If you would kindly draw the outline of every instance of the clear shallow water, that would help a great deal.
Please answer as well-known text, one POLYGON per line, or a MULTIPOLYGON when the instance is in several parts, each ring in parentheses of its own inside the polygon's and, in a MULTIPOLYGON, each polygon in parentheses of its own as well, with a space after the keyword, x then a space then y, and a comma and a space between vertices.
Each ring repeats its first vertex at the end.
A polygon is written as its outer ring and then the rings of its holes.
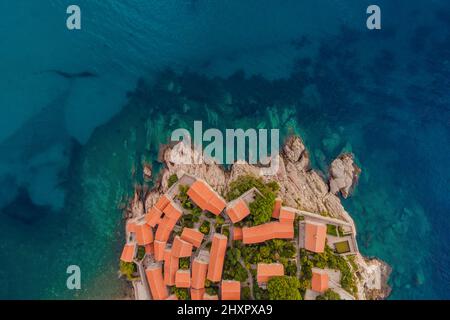
POLYGON ((0 262, 0 298, 59 298, 74 297, 107 298, 122 295, 122 283, 116 279, 117 262, 123 240, 119 206, 131 191, 142 160, 155 160, 158 146, 172 129, 191 126, 193 120, 202 120, 213 127, 280 127, 300 133, 311 151, 316 168, 326 171, 326 165, 344 149, 355 153, 363 169, 363 174, 355 195, 344 204, 357 222, 360 249, 363 253, 380 257, 392 265, 393 298, 450 298, 449 253, 450 202, 448 195, 450 154, 449 145, 450 7, 443 1, 378 1, 383 10, 383 31, 374 34, 364 29, 366 2, 360 1, 285 1, 282 6, 275 1, 194 1, 78 1, 83 11, 83 32, 71 33, 64 29, 66 1, 58 0, 38 4, 34 1, 0 1, 0 23, 0 88, 0 181, 4 187, 0 192, 0 262), (227 80, 208 81, 191 74, 178 79, 172 75, 157 76, 157 71, 167 67, 180 71, 186 68, 210 76, 228 76, 241 69, 274 81, 234 76, 227 80), (66 266, 77 263, 82 268, 83 290, 75 295, 65 288, 66 266), (53 69, 73 72, 90 71, 99 75, 95 78, 66 80, 44 71, 53 69), (182 88, 179 94, 166 91, 171 81, 182 88), (128 99, 127 92, 135 89, 139 76, 145 80, 128 99), (233 104, 225 104, 224 92, 232 93, 233 104), (150 89, 155 81, 160 89, 150 89))

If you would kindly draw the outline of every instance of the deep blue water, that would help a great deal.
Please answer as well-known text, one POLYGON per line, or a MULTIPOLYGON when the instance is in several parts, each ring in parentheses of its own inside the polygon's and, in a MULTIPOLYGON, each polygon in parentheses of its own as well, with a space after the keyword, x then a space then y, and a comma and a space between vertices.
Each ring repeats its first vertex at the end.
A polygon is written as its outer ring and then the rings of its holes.
POLYGON ((131 175, 143 160, 155 161, 158 144, 165 141, 171 130, 179 126, 191 126, 193 120, 202 120, 214 127, 279 127, 300 133, 311 152, 316 169, 326 172, 327 164, 343 150, 354 151, 363 171, 356 193, 343 203, 357 222, 360 249, 364 254, 382 258, 393 267, 391 297, 397 299, 450 298, 450 196, 450 15, 449 1, 376 1, 382 9, 382 31, 369 31, 365 28, 366 10, 371 1, 293 0, 278 1, 134 0, 76 1, 82 9, 82 31, 68 31, 65 27, 66 7, 74 1, 0 0, 0 271, 0 298, 67 298, 74 297, 107 298, 121 295, 123 284, 117 280, 117 262, 123 240, 120 206, 132 190, 133 184, 140 177, 131 175), (75 293, 65 288, 66 269, 69 264, 78 264, 82 271, 83 291, 75 293), (48 70, 75 72, 91 71, 99 76, 91 78, 65 79, 48 70), (221 106, 219 98, 223 90, 233 95, 233 103, 221 106), (163 90, 171 83, 182 88, 177 98, 163 90), (170 67, 177 72, 192 71, 180 76, 158 72, 170 67), (189 100, 189 112, 183 109, 180 97, 189 100))

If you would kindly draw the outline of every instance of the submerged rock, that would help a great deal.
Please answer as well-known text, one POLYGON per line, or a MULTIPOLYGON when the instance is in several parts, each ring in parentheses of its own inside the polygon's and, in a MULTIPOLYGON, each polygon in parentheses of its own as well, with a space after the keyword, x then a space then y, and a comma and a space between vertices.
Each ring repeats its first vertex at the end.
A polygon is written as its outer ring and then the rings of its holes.
POLYGON ((332 162, 329 171, 330 176, 329 179, 330 193, 337 195, 340 192, 343 197, 346 198, 351 194, 360 176, 361 170, 355 163, 353 158, 353 154, 349 153, 344 153, 332 162))

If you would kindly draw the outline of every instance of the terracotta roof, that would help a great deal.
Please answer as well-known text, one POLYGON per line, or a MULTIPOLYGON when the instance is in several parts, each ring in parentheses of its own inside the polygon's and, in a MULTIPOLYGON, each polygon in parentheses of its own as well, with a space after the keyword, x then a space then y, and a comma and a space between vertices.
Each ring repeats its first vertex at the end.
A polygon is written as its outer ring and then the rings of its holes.
POLYGON ((131 243, 125 245, 122 252, 121 257, 120 259, 125 262, 132 262, 135 256, 136 252, 136 245, 135 243, 131 243))
POLYGON ((178 220, 181 215, 179 217, 176 213, 175 216, 164 216, 160 223, 159 224, 157 230, 156 229, 155 239, 161 241, 167 241, 169 238, 170 234, 172 231, 178 220))
POLYGON ((207 277, 210 281, 217 282, 221 280, 225 255, 227 246, 227 237, 224 235, 215 233, 213 237, 212 244, 210 252, 210 259, 208 269, 207 277))
POLYGON ((270 222, 264 224, 252 227, 246 227, 242 228, 242 236, 244 244, 251 244, 264 242, 273 239, 294 239, 294 228, 292 224, 289 224, 277 222, 270 222))
POLYGON ((234 201, 230 203, 229 203, 226 209, 226 213, 234 224, 242 220, 250 214, 250 211, 247 205, 244 200, 240 199, 238 199, 234 201))
POLYGON ((172 201, 170 201, 166 206, 163 211, 163 212, 166 216, 170 218, 178 221, 178 220, 182 215, 182 210, 180 206, 174 202, 172 201))
POLYGON ((155 205, 155 207, 161 211, 165 210, 164 209, 168 204, 171 200, 165 195, 162 195, 159 199, 155 205))
POLYGON ((193 202, 203 210, 207 210, 216 215, 218 215, 222 212, 226 205, 225 200, 219 195, 204 181, 198 178, 190 187, 187 193, 193 202))
POLYGON ((173 251, 169 248, 166 248, 164 254, 164 282, 167 286, 171 286, 175 285, 175 275, 179 268, 179 259, 171 255, 171 251, 173 251))
POLYGON ((135 232, 136 230, 136 224, 137 223, 128 221, 126 225, 126 232, 131 233, 131 232, 135 232))
POLYGON ((181 239, 190 243, 197 248, 200 247, 204 237, 204 234, 197 230, 198 229, 187 228, 185 227, 182 232, 181 235, 181 239))
POLYGON ((176 272, 175 281, 175 283, 177 288, 189 288, 191 284, 190 270, 181 270, 181 269, 176 272))
POLYGON ((148 254, 154 254, 154 245, 152 244, 148 244, 146 245, 145 246, 145 253, 148 254))
POLYGON ((282 199, 280 198, 276 198, 273 210, 272 217, 278 219, 280 214, 280 210, 282 205, 282 199))
POLYGON ((221 286, 221 300, 240 300, 241 285, 239 281, 233 281, 223 280, 221 286))
POLYGON ((280 263, 273 263, 269 264, 263 263, 258 263, 257 266, 257 282, 260 283, 267 283, 271 277, 278 276, 283 276, 284 274, 284 266, 280 263))
POLYGON ((203 289, 190 289, 191 299, 192 300, 203 300, 203 296, 205 292, 205 291, 204 287, 203 289))
POLYGON ((234 227, 233 236, 233 240, 242 240, 243 238, 242 228, 236 227, 234 227))
POLYGON ((162 261, 164 258, 165 250, 166 246, 166 242, 156 241, 158 240, 154 241, 154 256, 156 261, 162 261))
POLYGON ((204 288, 208 267, 208 263, 205 261, 199 258, 195 258, 193 261, 192 266, 192 288, 199 289, 204 288))
POLYGON ((219 300, 217 295, 210 295, 206 293, 204 293, 203 298, 203 300, 219 300))
POLYGON ((162 215, 162 211, 155 207, 153 207, 147 212, 145 216, 145 220, 147 224, 154 228, 160 221, 162 215))
POLYGON ((179 236, 176 236, 173 242, 172 249, 172 255, 178 258, 189 257, 193 254, 192 253, 193 245, 190 243, 181 239, 179 236))
POLYGON ((170 295, 167 299, 166 297, 166 300, 178 300, 177 296, 174 294, 170 295))
POLYGON ((312 290, 317 292, 324 293, 329 287, 329 278, 328 273, 324 270, 313 270, 311 284, 312 290))
POLYGON ((305 249, 313 252, 320 253, 324 252, 326 236, 326 225, 324 224, 309 222, 305 222, 305 249))
POLYGON ((280 209, 279 220, 282 223, 293 223, 295 219, 296 214, 295 209, 287 207, 283 207, 280 209))
POLYGON ((146 270, 146 274, 151 293, 154 300, 163 300, 167 298, 168 296, 167 288, 166 287, 163 280, 162 269, 163 268, 159 265, 152 265, 154 266, 149 266, 146 270))
POLYGON ((142 224, 137 224, 135 228, 136 242, 137 240, 138 245, 143 246, 144 246, 153 242, 153 232, 150 226, 145 223, 140 223, 142 224))

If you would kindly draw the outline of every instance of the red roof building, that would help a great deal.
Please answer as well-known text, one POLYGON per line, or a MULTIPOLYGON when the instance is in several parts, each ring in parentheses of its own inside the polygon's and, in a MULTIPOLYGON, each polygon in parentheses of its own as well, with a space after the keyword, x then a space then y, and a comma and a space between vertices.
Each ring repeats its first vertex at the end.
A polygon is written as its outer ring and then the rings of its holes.
POLYGON ((179 268, 179 259, 175 257, 172 256, 171 252, 172 252, 171 248, 167 248, 165 249, 164 258, 164 281, 165 285, 170 286, 174 286, 175 284, 175 275, 179 268))
POLYGON ((136 244, 134 243, 129 243, 124 246, 121 256, 121 261, 129 263, 132 262, 136 254, 137 248, 136 244))
POLYGON ((221 290, 221 299, 224 300, 240 300, 240 298, 241 286, 239 281, 223 280, 222 279, 221 290))
POLYGON ((185 227, 182 232, 181 235, 181 239, 190 243, 197 248, 200 247, 204 237, 204 234, 199 231, 195 229, 185 227))
POLYGON ((324 252, 326 240, 326 231, 327 229, 325 224, 310 222, 305 222, 305 249, 316 253, 320 253, 324 252))
POLYGON ((208 269, 208 263, 204 260, 200 258, 196 258, 193 260, 192 267, 192 278, 191 282, 192 288, 196 289, 200 289, 204 288, 207 273, 208 269))
POLYGON ((136 241, 138 245, 143 246, 147 245, 153 242, 153 232, 150 226, 143 222, 144 223, 136 224, 135 229, 136 241))
POLYGON ((278 219, 280 214, 280 210, 282 205, 282 200, 281 198, 277 198, 276 197, 275 202, 272 215, 273 218, 278 219))
POLYGON ((225 255, 227 246, 227 237, 224 235, 215 233, 213 237, 212 244, 210 252, 210 259, 208 268, 207 279, 213 282, 218 282, 221 280, 225 255))
POLYGON ((169 197, 165 195, 164 195, 162 196, 161 196, 155 205, 155 207, 161 211, 165 210, 164 209, 168 204, 171 201, 169 197))
POLYGON ((191 281, 190 270, 185 270, 179 269, 176 273, 175 280, 175 284, 177 288, 189 288, 191 284, 191 281))
POLYGON ((270 278, 277 276, 283 276, 284 274, 284 268, 283 264, 279 263, 273 263, 269 264, 263 263, 258 263, 257 266, 257 282, 260 284, 266 283, 268 282, 270 278))
POLYGON ((156 261, 163 261, 164 259, 166 244, 166 242, 156 241, 158 240, 154 241, 154 256, 156 261))
POLYGON ((279 217, 279 221, 282 223, 291 223, 291 225, 294 221, 296 216, 296 212, 295 209, 287 207, 282 207, 280 211, 279 217))
POLYGON ((168 294, 167 289, 163 281, 162 268, 160 265, 154 265, 150 266, 146 269, 146 273, 147 279, 153 299, 156 300, 164 300, 168 298, 168 294))
POLYGON ((320 293, 324 293, 329 287, 329 277, 328 273, 324 270, 313 270, 312 273, 312 278, 311 282, 312 290, 320 293))
POLYGON ((195 204, 203 210, 206 210, 216 215, 218 215, 222 212, 226 205, 225 200, 220 196, 204 181, 198 178, 190 187, 187 193, 188 195, 195 204))
POLYGON ((288 224, 279 222, 270 222, 252 227, 246 227, 242 228, 242 239, 244 244, 252 244, 264 242, 273 239, 294 239, 294 228, 292 224, 288 224))
POLYGON ((205 293, 205 289, 203 288, 201 289, 190 289, 191 296, 191 300, 203 300, 203 297, 205 293))
POLYGON ((172 249, 172 255, 178 258, 189 257, 193 254, 192 253, 193 245, 190 243, 181 239, 179 236, 176 236, 173 242, 172 249))
POLYGON ((226 209, 226 213, 229 217, 232 222, 236 223, 242 220, 250 214, 250 211, 247 205, 244 200, 240 199, 238 199, 234 201, 230 203, 229 203, 226 209))
POLYGON ((233 232, 233 240, 235 241, 242 240, 243 238, 242 228, 236 227, 234 227, 233 232))
POLYGON ((155 207, 153 207, 146 213, 145 218, 146 223, 153 228, 160 222, 162 214, 162 211, 155 207))

